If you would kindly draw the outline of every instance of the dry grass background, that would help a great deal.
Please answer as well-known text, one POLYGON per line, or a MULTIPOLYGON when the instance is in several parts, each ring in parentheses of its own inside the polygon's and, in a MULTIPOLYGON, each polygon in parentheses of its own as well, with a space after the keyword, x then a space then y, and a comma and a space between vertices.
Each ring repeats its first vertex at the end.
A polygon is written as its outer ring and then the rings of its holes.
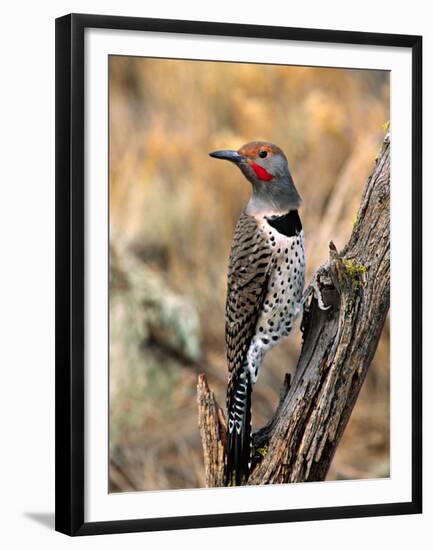
MULTIPOLYGON (((306 236, 308 277, 327 257, 330 238, 340 249, 350 234, 363 188, 383 138, 383 125, 389 118, 389 78, 386 72, 110 57, 110 490, 117 491, 203 487, 202 456, 197 428, 196 373, 205 371, 220 403, 225 403, 226 369, 224 354, 224 310, 227 261, 234 225, 251 189, 236 167, 208 158, 208 152, 220 148, 236 148, 253 139, 266 139, 280 145, 287 154, 295 182, 304 202, 301 212, 306 236)), ((385 327, 376 356, 328 476, 331 480, 388 476, 389 472, 389 327, 385 327)), ((285 372, 293 372, 300 347, 299 330, 269 354, 254 390, 253 423, 258 428, 272 415, 285 372)))

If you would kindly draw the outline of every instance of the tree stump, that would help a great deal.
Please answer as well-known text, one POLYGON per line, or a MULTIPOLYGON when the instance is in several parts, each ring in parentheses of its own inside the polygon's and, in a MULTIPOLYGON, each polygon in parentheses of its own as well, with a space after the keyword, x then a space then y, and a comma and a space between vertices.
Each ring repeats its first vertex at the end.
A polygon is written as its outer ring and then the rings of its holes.
MULTIPOLYGON (((385 138, 374 168, 367 182, 350 239, 342 251, 338 252, 331 241, 329 261, 317 270, 316 275, 325 302, 332 307, 327 311, 321 311, 313 297, 308 314, 303 320, 304 340, 293 382, 286 378, 277 410, 269 423, 253 435, 253 447, 260 450, 254 458, 248 484, 253 485, 324 480, 351 414, 376 349, 389 308, 390 298, 390 136, 388 132, 385 138)), ((204 454, 206 487, 223 487, 227 426, 224 414, 202 373, 198 382, 198 400, 199 428, 204 454)))

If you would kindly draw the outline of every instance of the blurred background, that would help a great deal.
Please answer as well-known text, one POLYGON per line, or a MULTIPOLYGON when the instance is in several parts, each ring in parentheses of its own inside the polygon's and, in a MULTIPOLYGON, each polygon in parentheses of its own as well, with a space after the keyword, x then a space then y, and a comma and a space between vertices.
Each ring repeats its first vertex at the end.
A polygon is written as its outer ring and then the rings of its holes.
MULTIPOLYGON (((197 423, 196 390, 197 374, 205 371, 220 404, 224 407, 227 376, 224 346, 224 317, 227 263, 234 226, 250 192, 249 184, 234 166, 207 157, 209 151, 228 148, 237 149, 248 141, 263 139, 276 143, 286 152, 294 181, 304 201, 301 211, 307 246, 307 282, 316 268, 327 259, 330 239, 341 249, 350 235, 364 184, 372 168, 384 135, 384 125, 389 119, 389 73, 380 71, 317 68, 156 59, 110 56, 110 488, 111 492, 204 487, 204 472, 197 423)), ((353 479, 389 476, 389 324, 385 326, 378 349, 327 479, 353 479)), ((268 354, 253 393, 253 429, 259 429, 274 413, 285 372, 293 372, 300 349, 299 324, 289 338, 268 354)))

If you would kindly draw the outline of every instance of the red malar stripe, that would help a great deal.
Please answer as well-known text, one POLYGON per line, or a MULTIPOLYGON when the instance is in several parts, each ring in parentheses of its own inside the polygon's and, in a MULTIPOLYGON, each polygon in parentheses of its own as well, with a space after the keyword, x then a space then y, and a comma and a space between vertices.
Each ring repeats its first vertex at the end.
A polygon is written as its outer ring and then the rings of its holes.
POLYGON ((269 181, 273 179, 273 176, 264 169, 264 168, 257 164, 251 161, 250 165, 253 169, 257 177, 261 180, 265 181, 269 181))

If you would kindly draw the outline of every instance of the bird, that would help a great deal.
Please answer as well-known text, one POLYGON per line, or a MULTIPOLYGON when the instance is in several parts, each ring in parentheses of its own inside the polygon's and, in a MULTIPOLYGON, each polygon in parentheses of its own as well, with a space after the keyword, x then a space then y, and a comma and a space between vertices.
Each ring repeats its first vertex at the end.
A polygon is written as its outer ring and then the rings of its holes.
POLYGON ((228 265, 225 322, 225 338, 228 369, 227 401, 228 427, 225 473, 225 485, 230 486, 245 485, 248 479, 252 460, 252 424, 251 407, 252 389, 257 380, 265 354, 290 333, 296 318, 301 310, 305 275, 305 248, 303 228, 298 210, 302 201, 293 181, 286 156, 281 148, 269 142, 254 141, 244 145, 238 150, 220 150, 209 153, 211 157, 229 161, 237 166, 251 185, 252 192, 249 200, 240 215, 235 228, 228 265))

